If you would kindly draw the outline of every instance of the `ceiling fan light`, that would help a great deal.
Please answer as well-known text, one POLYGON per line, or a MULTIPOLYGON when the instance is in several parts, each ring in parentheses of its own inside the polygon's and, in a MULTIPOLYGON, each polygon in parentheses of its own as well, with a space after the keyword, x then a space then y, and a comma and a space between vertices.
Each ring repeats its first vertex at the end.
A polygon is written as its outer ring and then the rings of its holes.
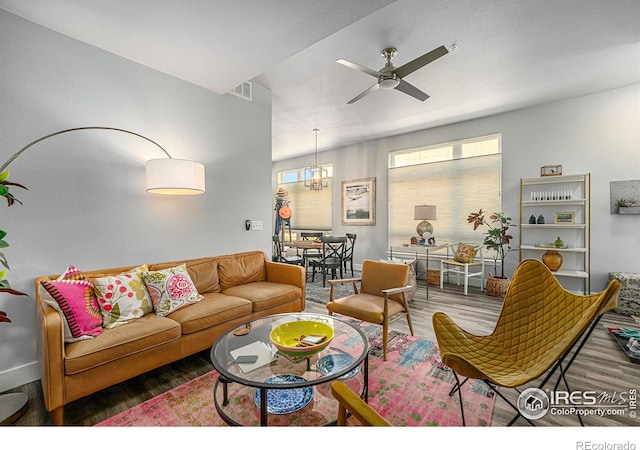
POLYGON ((380 88, 383 89, 394 89, 399 85, 400 81, 396 75, 394 74, 390 74, 392 75, 380 77, 378 83, 380 88))

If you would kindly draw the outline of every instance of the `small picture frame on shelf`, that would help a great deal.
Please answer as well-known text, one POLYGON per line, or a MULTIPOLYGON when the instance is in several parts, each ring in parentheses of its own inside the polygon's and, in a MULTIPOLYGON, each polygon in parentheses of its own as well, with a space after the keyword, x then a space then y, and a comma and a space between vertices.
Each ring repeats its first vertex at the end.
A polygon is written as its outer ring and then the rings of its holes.
POLYGON ((541 175, 542 177, 549 176, 555 176, 562 175, 562 165, 547 165, 541 167, 541 175))
POLYGON ((575 222, 575 212, 556 212, 555 215, 554 223, 559 224, 574 224, 575 222))

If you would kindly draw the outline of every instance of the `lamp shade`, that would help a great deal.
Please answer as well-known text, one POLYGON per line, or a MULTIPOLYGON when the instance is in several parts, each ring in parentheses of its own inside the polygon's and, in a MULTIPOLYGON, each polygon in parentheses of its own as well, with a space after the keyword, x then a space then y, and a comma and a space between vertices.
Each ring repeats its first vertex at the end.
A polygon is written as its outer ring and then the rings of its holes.
POLYGON ((437 219, 436 212, 436 205, 418 205, 414 207, 414 220, 433 220, 437 219))
POLYGON ((205 169, 203 164, 188 160, 168 158, 160 158, 146 161, 146 191, 150 193, 168 195, 198 195, 205 193, 205 169))

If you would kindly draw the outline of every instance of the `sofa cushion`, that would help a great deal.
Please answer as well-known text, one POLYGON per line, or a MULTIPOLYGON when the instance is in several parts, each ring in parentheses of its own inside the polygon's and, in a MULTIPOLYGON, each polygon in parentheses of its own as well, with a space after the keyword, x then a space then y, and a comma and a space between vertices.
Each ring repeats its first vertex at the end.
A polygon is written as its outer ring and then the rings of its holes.
POLYGON ((105 329, 101 335, 93 339, 66 344, 65 375, 70 375, 94 368, 110 362, 148 350, 180 338, 181 332, 181 325, 170 319, 150 314, 130 323, 111 329, 105 329))
POLYGON ((153 304, 153 308, 158 316, 165 316, 179 309, 202 300, 203 296, 198 292, 187 271, 185 263, 175 267, 161 270, 145 272, 142 275, 153 304))
POLYGON ((216 258, 220 280, 220 285, 223 290, 242 284, 266 280, 265 267, 266 254, 258 251, 254 251, 222 256, 216 258))
POLYGON ((147 265, 143 265, 117 275, 95 278, 93 282, 103 318, 103 327, 108 328, 114 328, 140 318, 153 310, 152 302, 142 277, 142 273, 148 270, 147 265))
POLYGON ((218 273, 218 265, 214 258, 210 257, 203 258, 165 263, 158 263, 149 265, 149 271, 161 270, 171 268, 183 263, 186 265, 187 271, 197 290, 201 294, 212 292, 221 292, 218 273))
POLYGON ((251 301, 241 298, 220 294, 222 293, 205 293, 201 301, 191 305, 187 308, 183 308, 174 312, 167 317, 181 324, 183 335, 199 331, 252 313, 252 305, 251 301))
POLYGON ((39 294, 43 301, 58 311, 63 316, 64 342, 70 342, 86 339, 90 339, 102 333, 102 317, 92 282, 84 273, 70 264, 65 271, 54 281, 42 281, 38 287, 39 294))
POLYGON ((250 300, 253 305, 253 311, 261 311, 299 299, 302 295, 301 289, 292 285, 261 281, 239 285, 223 290, 223 294, 250 300))

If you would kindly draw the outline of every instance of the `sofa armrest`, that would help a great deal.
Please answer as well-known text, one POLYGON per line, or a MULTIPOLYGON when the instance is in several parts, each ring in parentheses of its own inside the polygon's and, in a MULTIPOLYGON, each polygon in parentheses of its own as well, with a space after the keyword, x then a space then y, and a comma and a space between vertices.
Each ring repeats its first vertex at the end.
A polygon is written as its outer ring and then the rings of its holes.
POLYGON ((302 311, 305 307, 306 274, 304 268, 301 266, 290 264, 276 262, 265 260, 266 281, 271 282, 294 285, 300 288, 302 293, 302 311))
POLYGON ((36 295, 36 334, 37 354, 45 406, 48 411, 52 411, 64 405, 64 374, 65 352, 63 318, 57 311, 48 305, 36 295))

